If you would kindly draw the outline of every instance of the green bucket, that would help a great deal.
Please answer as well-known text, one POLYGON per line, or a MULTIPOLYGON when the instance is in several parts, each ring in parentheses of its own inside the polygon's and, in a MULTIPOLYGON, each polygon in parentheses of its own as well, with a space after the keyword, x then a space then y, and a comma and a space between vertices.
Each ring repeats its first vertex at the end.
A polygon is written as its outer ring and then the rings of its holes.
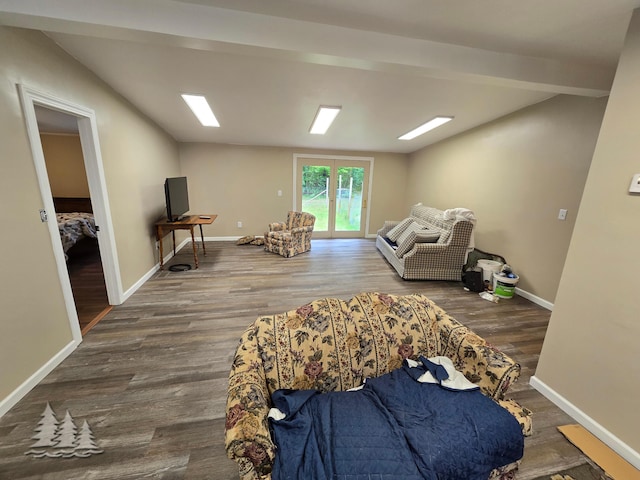
POLYGON ((493 292, 497 297, 502 298, 508 299, 513 297, 515 293, 515 288, 519 279, 518 275, 514 278, 505 277, 494 274, 494 287, 493 292))

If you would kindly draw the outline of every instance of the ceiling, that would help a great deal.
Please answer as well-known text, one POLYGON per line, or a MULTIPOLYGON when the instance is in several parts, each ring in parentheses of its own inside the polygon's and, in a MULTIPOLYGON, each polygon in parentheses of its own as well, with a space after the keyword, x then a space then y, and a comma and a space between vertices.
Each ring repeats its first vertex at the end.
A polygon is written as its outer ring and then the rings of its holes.
POLYGON ((79 134, 79 129, 77 119, 75 116, 48 108, 37 105, 35 105, 35 112, 39 130, 41 133, 72 134, 79 134))
POLYGON ((640 0, 538 0, 532 3, 509 0, 365 0, 55 0, 0 0, 0 24, 40 30, 92 71, 178 141, 408 153, 561 93, 595 97, 608 95, 632 10, 640 6, 640 0), (181 93, 205 94, 221 124, 219 128, 201 127, 180 98, 181 93), (319 105, 341 105, 343 109, 326 136, 312 135, 307 132, 319 105), (437 115, 455 116, 454 121, 411 141, 400 141, 397 137, 437 115))

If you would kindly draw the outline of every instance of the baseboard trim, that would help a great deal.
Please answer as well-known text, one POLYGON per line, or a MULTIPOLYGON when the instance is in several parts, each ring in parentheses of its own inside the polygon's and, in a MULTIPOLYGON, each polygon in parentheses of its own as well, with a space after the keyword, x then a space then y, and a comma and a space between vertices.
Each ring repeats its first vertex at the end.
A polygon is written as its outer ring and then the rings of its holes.
MULTIPOLYGON (((134 293, 160 269, 160 263, 158 262, 146 273, 136 282, 128 289, 123 293, 123 302, 127 300, 134 293)), ((180 244, 176 246, 176 252, 180 250, 182 247, 191 242, 191 238, 188 238, 183 240, 180 244)), ((163 257, 163 263, 167 263, 174 255, 173 252, 173 248, 167 255, 163 257)))
POLYGON ((629 446, 585 413, 534 375, 530 379, 530 385, 536 390, 573 418, 580 424, 613 450, 636 468, 640 470, 640 453, 634 450, 629 446))
POLYGON ((6 397, 0 401, 0 418, 5 414, 26 395, 56 367, 74 351, 80 343, 80 341, 72 340, 33 374, 18 387, 6 397))
POLYGON ((553 311, 554 304, 531 293, 516 287, 515 292, 518 295, 550 311, 553 311))
MULTIPOLYGON (((123 302, 133 295, 146 281, 150 279, 153 274, 159 270, 159 263, 158 263, 153 267, 128 289, 123 293, 123 302)), ((173 251, 170 255, 166 257, 170 258, 173 256, 173 251)))

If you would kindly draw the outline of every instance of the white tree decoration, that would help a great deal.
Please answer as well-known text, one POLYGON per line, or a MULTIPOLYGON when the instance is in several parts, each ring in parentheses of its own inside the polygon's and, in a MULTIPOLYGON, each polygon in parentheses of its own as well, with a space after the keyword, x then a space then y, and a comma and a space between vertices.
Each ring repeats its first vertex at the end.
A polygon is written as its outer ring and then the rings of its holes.
POLYGON ((87 457, 93 454, 103 453, 104 450, 98 448, 94 440, 93 434, 86 420, 83 423, 83 424, 77 437, 77 445, 75 451, 75 455, 81 457, 87 457))
POLYGON ((58 442, 55 448, 60 450, 52 454, 46 454, 49 456, 56 456, 69 455, 73 453, 73 451, 77 445, 76 436, 77 428, 68 410, 67 410, 64 418, 58 427, 58 435, 56 439, 58 442))
POLYGON ((31 438, 39 440, 32 445, 30 450, 25 453, 39 457, 45 456, 47 448, 56 446, 58 442, 55 437, 58 427, 58 421, 54 411, 51 408, 48 402, 35 431, 37 433, 31 438))
POLYGON ((32 438, 37 440, 25 454, 39 458, 46 457, 60 457, 69 458, 74 456, 85 458, 95 454, 103 453, 105 451, 98 447, 88 422, 85 419, 79 433, 74 421, 68 409, 64 418, 60 423, 48 402, 35 430, 36 434, 32 438))

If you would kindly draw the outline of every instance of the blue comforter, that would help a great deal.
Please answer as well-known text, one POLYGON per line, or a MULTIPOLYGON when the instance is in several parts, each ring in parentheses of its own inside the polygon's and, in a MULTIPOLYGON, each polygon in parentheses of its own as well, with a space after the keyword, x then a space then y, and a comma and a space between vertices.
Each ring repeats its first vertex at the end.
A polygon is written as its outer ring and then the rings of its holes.
POLYGON ((273 480, 464 480, 487 479, 492 469, 508 464, 522 458, 524 442, 520 426, 512 415, 478 390, 457 391, 447 389, 436 383, 420 383, 416 379, 427 370, 424 364, 412 369, 406 364, 401 368, 378 378, 368 379, 361 391, 321 393, 310 390, 278 390, 272 395, 273 405, 287 416, 282 420, 271 420, 272 433, 276 447, 276 456, 272 476, 273 480))

